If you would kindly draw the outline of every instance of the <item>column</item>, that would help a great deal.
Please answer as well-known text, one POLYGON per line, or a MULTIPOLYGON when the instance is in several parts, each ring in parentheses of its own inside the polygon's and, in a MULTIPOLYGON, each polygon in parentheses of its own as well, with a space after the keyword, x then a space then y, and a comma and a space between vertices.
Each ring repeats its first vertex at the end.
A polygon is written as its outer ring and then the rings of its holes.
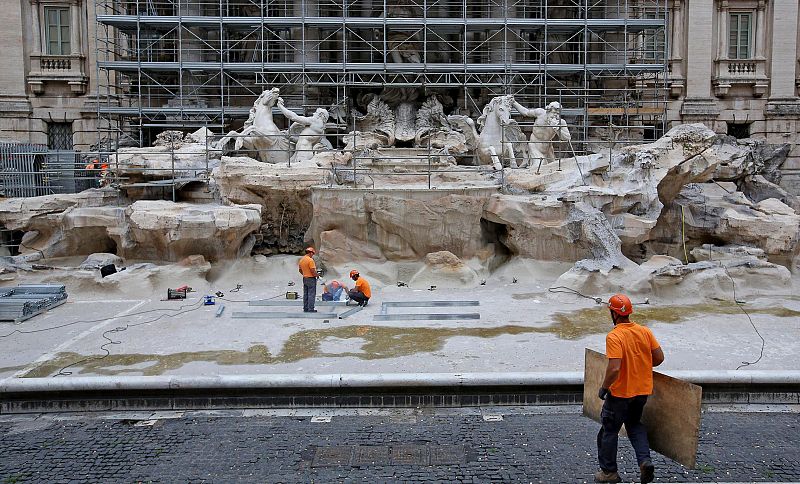
MULTIPOLYGON (((506 64, 507 60, 507 56, 505 50, 504 39, 506 34, 505 29, 501 28, 494 31, 491 30, 487 31, 488 37, 487 37, 489 52, 489 62, 493 64, 506 64)), ((505 4, 504 0, 490 0, 492 3, 490 10, 492 19, 506 19, 506 13, 505 4)))
POLYGON ((670 53, 670 58, 672 70, 671 75, 677 78, 683 78, 682 59, 683 49, 682 42, 685 31, 683 27, 682 10, 682 0, 674 0, 672 10, 672 21, 669 26, 671 30, 671 35, 672 39, 670 53))
POLYGON ((80 39, 80 27, 81 23, 80 12, 77 0, 71 1, 70 10, 70 33, 71 37, 70 42, 71 49, 70 50, 70 54, 75 55, 81 55, 82 51, 80 39))
POLYGON ((798 0, 774 0, 773 7, 772 48, 772 56, 770 62, 771 71, 770 80, 770 99, 776 99, 795 98, 795 90, 797 55, 798 0))
POLYGON ((718 29, 718 48, 717 59, 728 59, 728 0, 721 0, 718 5, 718 23, 717 21, 718 29))
POLYGON ((32 32, 34 48, 32 53, 35 55, 42 53, 42 27, 39 18, 39 5, 38 0, 31 0, 31 13, 32 21, 31 32, 32 32))
POLYGON ((687 98, 702 99, 711 99, 711 81, 713 61, 712 52, 708 47, 714 44, 712 32, 714 10, 713 0, 691 0, 688 4, 688 18, 686 58, 687 62, 686 76, 687 82, 687 98))
POLYGON ((764 21, 765 15, 765 0, 759 0, 756 13, 755 51, 755 59, 764 59, 764 47, 766 36, 764 21))

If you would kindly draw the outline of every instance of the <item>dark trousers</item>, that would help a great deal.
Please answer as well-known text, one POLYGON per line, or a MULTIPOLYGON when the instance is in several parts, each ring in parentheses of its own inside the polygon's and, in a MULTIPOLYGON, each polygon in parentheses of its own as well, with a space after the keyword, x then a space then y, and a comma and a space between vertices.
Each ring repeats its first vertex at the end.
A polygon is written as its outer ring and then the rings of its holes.
POLYGON ((317 278, 313 277, 303 277, 303 308, 306 312, 314 309, 316 293, 317 278))
POLYGON ((638 464, 650 459, 650 451, 645 427, 640 421, 647 399, 646 395, 629 398, 617 398, 609 395, 604 402, 601 413, 601 428, 597 436, 598 456, 600 468, 607 472, 617 472, 617 464, 618 434, 624 423, 629 438, 634 449, 638 464))
POLYGON ((365 296, 362 292, 355 289, 351 289, 348 294, 351 300, 355 301, 360 305, 366 305, 369 299, 369 298, 365 296))

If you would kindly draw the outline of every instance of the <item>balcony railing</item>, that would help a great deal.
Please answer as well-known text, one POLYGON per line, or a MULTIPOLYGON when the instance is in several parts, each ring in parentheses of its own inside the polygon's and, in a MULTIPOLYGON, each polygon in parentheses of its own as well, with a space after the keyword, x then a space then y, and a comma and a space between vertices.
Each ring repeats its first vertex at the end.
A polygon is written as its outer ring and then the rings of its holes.
POLYGON ((45 82, 67 82, 74 94, 85 94, 88 78, 84 69, 84 56, 79 54, 62 55, 32 54, 31 59, 31 71, 28 76, 28 83, 36 95, 44 92, 45 82))
POLYGON ((747 85, 751 86, 754 97, 759 97, 766 93, 769 85, 769 79, 766 74, 766 59, 719 59, 715 61, 715 75, 713 81, 716 95, 721 97, 726 95, 729 89, 734 85, 747 85))

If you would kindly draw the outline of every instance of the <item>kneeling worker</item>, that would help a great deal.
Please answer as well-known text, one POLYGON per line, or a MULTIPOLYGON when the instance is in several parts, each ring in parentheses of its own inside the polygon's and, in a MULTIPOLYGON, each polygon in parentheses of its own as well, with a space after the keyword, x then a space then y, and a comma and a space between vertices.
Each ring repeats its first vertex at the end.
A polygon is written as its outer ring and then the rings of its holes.
POLYGON ((351 269, 350 274, 351 279, 355 281, 355 287, 349 291, 348 296, 353 300, 357 302, 358 306, 366 306, 371 296, 371 290, 370 285, 367 280, 361 277, 358 271, 351 269))
POLYGON ((299 271, 303 277, 303 308, 304 312, 317 312, 314 307, 315 305, 317 279, 318 275, 315 263, 313 259, 315 252, 314 247, 309 247, 305 249, 305 255, 299 260, 299 271))

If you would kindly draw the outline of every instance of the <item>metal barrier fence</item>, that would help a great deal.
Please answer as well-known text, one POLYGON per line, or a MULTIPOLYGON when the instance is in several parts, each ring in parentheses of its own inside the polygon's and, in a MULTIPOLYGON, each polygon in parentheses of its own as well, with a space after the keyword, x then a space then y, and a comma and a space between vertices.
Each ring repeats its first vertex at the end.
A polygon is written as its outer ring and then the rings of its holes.
POLYGON ((80 152, 68 150, 49 150, 45 145, 24 143, 0 143, 0 196, 8 198, 37 196, 62 193, 76 193, 98 185, 99 174, 87 168, 80 152))
MULTIPOLYGON (((111 186, 123 189, 161 189, 164 197, 177 201, 180 189, 190 183, 208 184, 212 171, 223 155, 248 157, 266 163, 283 163, 289 168, 304 164, 320 171, 320 185, 330 187, 377 188, 376 177, 386 181, 387 186, 398 183, 390 181, 404 179, 415 188, 434 188, 450 175, 473 174, 489 183, 503 186, 506 173, 485 159, 481 161, 476 153, 450 152, 435 136, 425 136, 389 147, 379 141, 380 134, 370 133, 360 136, 353 132, 343 133, 345 126, 338 126, 339 132, 320 134, 307 132, 266 134, 253 130, 237 133, 210 135, 194 150, 181 149, 184 139, 168 140, 159 147, 124 148, 114 151, 50 151, 44 145, 24 143, 0 143, 0 197, 28 197, 59 193, 73 193, 96 187, 111 186), (308 164, 314 156, 326 151, 332 153, 321 167, 308 164)), ((596 141, 576 141, 555 139, 535 142, 540 146, 551 146, 553 159, 532 155, 530 133, 533 128, 549 128, 520 121, 515 127, 502 127, 502 145, 511 149, 500 149, 497 155, 504 168, 538 170, 544 165, 557 159, 559 171, 563 160, 573 170, 576 157, 594 152, 608 152, 621 146, 652 142, 652 140, 621 140, 616 136, 596 141)), ((609 124, 608 133, 642 128, 638 126, 617 126, 609 124)), ((576 126, 566 126, 572 133, 576 126)))

